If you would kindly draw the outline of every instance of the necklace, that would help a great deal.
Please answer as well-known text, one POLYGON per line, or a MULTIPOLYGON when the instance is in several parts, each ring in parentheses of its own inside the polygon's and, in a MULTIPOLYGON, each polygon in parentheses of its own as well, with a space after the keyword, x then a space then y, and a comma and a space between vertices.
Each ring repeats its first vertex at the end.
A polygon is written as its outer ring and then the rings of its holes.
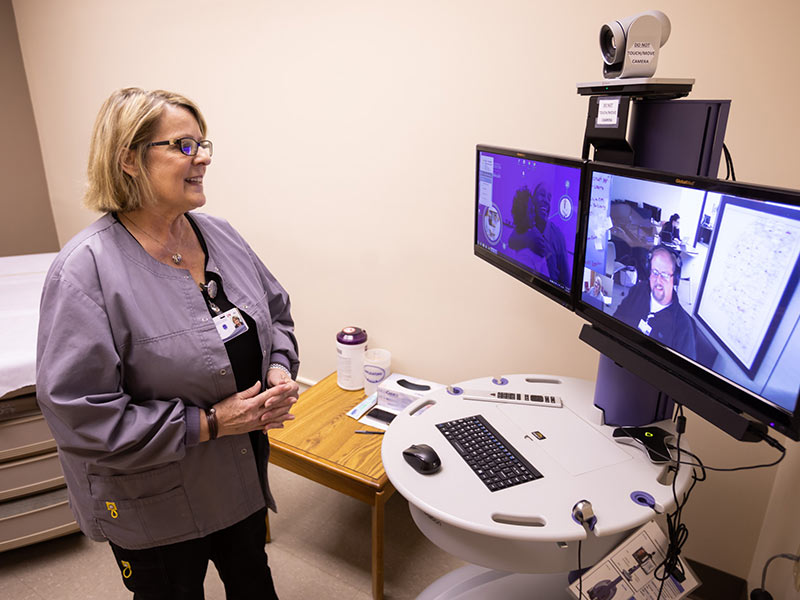
MULTIPOLYGON (((160 245, 171 254, 171 258, 175 265, 180 265, 183 259, 182 255, 177 250, 171 251, 164 243, 157 239, 139 226, 127 215, 124 217, 139 231, 160 245)), ((182 229, 181 236, 179 242, 178 249, 182 245, 185 229, 182 229)))

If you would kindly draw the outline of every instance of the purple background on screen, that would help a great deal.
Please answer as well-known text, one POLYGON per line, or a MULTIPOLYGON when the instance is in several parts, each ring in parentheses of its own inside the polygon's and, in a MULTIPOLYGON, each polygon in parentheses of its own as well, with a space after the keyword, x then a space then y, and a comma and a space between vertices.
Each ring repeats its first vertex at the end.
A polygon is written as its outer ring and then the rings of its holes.
MULTIPOLYGON (((500 212, 503 224, 499 240, 492 244, 482 226, 486 207, 478 203, 478 214, 477 239, 478 243, 521 264, 530 271, 549 281, 546 264, 529 250, 518 252, 508 247, 508 239, 514 228, 514 221, 512 213, 513 198, 517 190, 526 186, 532 194, 541 182, 549 189, 551 196, 549 222, 561 231, 566 243, 568 265, 573 264, 579 207, 578 200, 580 193, 580 168, 556 165, 540 161, 536 161, 482 151, 480 156, 492 156, 494 161, 491 199, 500 212), (571 200, 571 214, 567 220, 563 219, 559 211, 559 203, 565 195, 571 200)), ((479 170, 480 181, 488 181, 488 174, 479 170)))

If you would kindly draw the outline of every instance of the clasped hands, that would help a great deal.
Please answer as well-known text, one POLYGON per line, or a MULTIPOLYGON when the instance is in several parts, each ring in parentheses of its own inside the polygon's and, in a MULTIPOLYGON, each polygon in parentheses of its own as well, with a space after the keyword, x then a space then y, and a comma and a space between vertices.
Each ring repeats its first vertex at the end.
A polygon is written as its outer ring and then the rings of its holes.
POLYGON ((214 406, 219 430, 218 436, 233 435, 260 430, 265 434, 272 429, 283 428, 285 422, 295 418, 289 411, 298 399, 299 385, 284 372, 278 369, 270 369, 267 379, 269 387, 261 392, 261 383, 257 382, 249 388, 225 398, 214 406))

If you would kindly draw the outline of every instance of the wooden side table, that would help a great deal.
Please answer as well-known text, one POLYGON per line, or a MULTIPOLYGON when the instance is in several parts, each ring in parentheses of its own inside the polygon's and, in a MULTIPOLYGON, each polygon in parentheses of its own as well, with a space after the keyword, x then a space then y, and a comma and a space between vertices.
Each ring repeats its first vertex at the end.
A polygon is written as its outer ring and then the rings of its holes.
MULTIPOLYGON (((270 462, 276 465, 369 504, 372 508, 372 596, 377 600, 383 599, 384 567, 383 559, 384 537, 384 504, 395 491, 386 475, 381 459, 382 435, 366 435, 353 433, 358 429, 372 429, 347 416, 346 413, 365 398, 363 390, 347 391, 338 387, 335 372, 302 393, 292 412, 297 417, 282 429, 270 431, 270 462)), ((269 521, 267 527, 269 539, 269 521)))

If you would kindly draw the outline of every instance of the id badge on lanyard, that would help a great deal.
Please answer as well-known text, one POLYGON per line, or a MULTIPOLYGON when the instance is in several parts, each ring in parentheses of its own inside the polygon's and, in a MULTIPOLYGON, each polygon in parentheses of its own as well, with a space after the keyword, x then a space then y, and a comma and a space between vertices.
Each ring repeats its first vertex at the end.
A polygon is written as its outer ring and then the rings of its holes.
POLYGON ((649 336, 652 330, 652 326, 650 326, 648 322, 651 316, 653 315, 649 315, 647 320, 641 318, 638 325, 639 330, 643 332, 644 334, 649 336))
POLYGON ((238 309, 235 307, 213 318, 217 331, 222 341, 226 343, 232 339, 248 331, 248 327, 242 315, 238 309))

